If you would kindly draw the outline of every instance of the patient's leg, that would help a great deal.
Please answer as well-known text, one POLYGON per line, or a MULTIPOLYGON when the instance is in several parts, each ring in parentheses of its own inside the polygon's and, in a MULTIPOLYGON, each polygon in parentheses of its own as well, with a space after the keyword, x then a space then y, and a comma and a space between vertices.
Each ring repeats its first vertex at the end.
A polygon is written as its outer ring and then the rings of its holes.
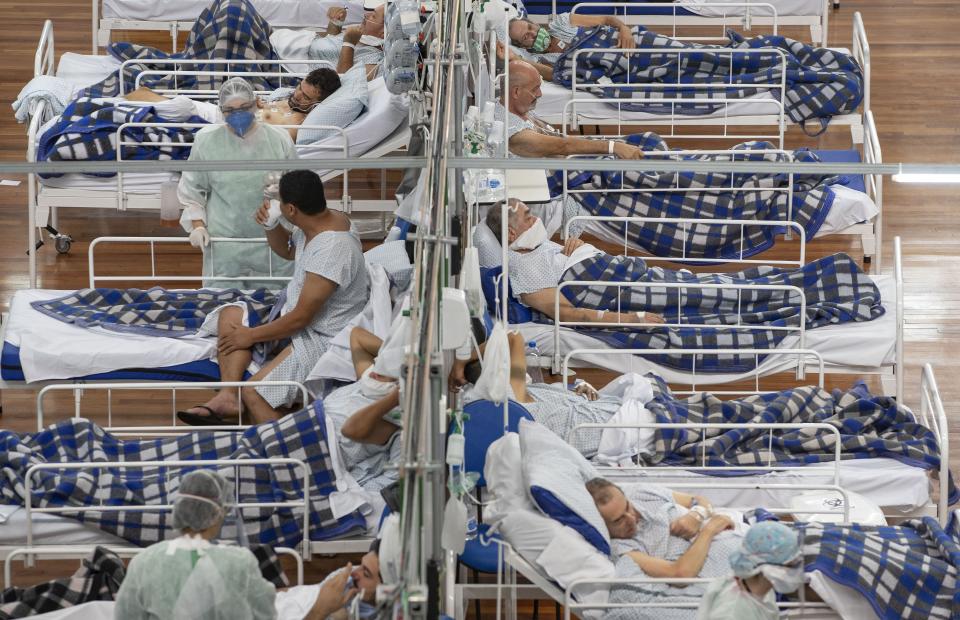
MULTIPOLYGON (((187 411, 203 416, 209 414, 208 408, 223 417, 236 417, 239 413, 239 403, 238 390, 234 388, 225 388, 218 391, 216 395, 202 406, 195 407, 187 411)), ((224 382, 238 382, 243 380, 243 375, 251 361, 252 355, 251 350, 240 350, 224 355, 219 355, 218 362, 220 369, 220 379, 224 382)), ((218 339, 222 338, 231 333, 242 323, 243 313, 241 308, 233 306, 222 309, 218 318, 218 339)))
MULTIPOLYGON (((264 397, 253 387, 244 387, 242 391, 243 404, 247 413, 254 423, 258 424, 273 421, 281 417, 280 413, 270 405, 264 397)), ((293 346, 289 345, 271 361, 263 366, 260 371, 251 377, 250 381, 265 380, 271 380, 270 374, 292 353, 293 346)), ((284 377, 273 377, 278 380, 284 377)))

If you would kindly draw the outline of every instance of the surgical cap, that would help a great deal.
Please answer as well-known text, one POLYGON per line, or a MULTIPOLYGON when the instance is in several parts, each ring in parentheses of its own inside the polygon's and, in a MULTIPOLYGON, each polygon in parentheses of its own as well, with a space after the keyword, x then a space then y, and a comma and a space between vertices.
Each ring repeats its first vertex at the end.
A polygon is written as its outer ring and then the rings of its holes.
POLYGON ((255 103, 255 94, 251 85, 245 79, 238 77, 234 77, 224 82, 221 87, 219 93, 219 103, 221 110, 229 103, 235 106, 251 105, 255 103))
POLYGON ((797 532, 784 524, 774 521, 765 521, 752 526, 748 531, 743 540, 740 548, 732 553, 729 560, 735 575, 742 578, 747 578, 757 574, 763 564, 784 566, 797 559, 800 555, 799 538, 797 532))
POLYGON ((214 525, 225 513, 225 506, 232 493, 231 485, 220 474, 207 470, 195 470, 185 475, 182 479, 174 503, 172 528, 179 529, 204 530, 214 525))

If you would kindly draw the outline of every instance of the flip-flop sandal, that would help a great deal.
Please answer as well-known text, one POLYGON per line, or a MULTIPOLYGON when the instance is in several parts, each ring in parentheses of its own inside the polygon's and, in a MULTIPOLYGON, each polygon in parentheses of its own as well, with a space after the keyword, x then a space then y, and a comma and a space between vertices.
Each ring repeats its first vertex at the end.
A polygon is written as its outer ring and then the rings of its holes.
POLYGON ((201 415, 188 411, 177 411, 177 417, 186 424, 196 426, 219 426, 232 423, 232 422, 206 405, 197 405, 192 408, 205 409, 210 415, 201 415))

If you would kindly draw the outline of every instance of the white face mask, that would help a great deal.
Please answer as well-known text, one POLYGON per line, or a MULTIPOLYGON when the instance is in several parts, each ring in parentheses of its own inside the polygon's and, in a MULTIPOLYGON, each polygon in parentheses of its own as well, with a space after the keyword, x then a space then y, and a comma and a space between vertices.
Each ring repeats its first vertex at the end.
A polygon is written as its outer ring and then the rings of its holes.
POLYGON ((509 249, 514 250, 532 250, 538 247, 549 237, 541 219, 537 218, 533 225, 531 226, 521 234, 510 244, 509 249))
POLYGON ((397 387, 397 383, 392 381, 382 381, 372 377, 373 366, 366 369, 359 379, 360 390, 362 395, 371 399, 380 399, 386 396, 397 387))
POLYGON ((358 42, 361 44, 374 47, 379 47, 383 45, 384 39, 370 35, 362 35, 358 42))
POLYGON ((802 565, 793 566, 791 567, 778 565, 766 564, 760 567, 760 572, 771 584, 776 592, 783 594, 794 592, 802 586, 804 582, 804 571, 802 565))

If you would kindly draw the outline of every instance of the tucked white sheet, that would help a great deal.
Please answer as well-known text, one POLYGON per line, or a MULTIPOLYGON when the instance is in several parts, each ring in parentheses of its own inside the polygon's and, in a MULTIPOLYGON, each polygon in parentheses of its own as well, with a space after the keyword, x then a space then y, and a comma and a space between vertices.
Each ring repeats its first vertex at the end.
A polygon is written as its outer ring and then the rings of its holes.
MULTIPOLYGON (((825 368, 842 366, 869 370, 893 362, 896 339, 896 281, 889 275, 872 276, 880 290, 882 303, 886 310, 884 315, 870 322, 836 324, 806 331, 803 348, 816 350, 823 356, 825 368)), ((634 372, 640 373, 655 372, 668 382, 684 383, 690 379, 688 373, 664 367, 639 356, 601 354, 580 354, 572 366, 596 366, 621 373, 634 372)), ((526 342, 535 341, 543 357, 554 355, 553 326, 544 324, 525 323, 510 326, 520 330, 526 342)), ((575 349, 610 349, 606 343, 568 328, 560 328, 561 355, 575 349)), ((795 357, 777 356, 764 359, 759 366, 762 376, 795 368, 795 357)), ((726 383, 754 377, 755 372, 738 374, 717 374, 699 375, 712 383, 726 383)), ((782 340, 779 349, 800 348, 799 336, 792 334, 782 340)), ((812 373, 815 367, 809 362, 807 369, 812 373)))
MULTIPOLYGON (((833 484, 833 464, 816 464, 750 476, 725 477, 707 476, 690 471, 657 469, 656 467, 615 471, 607 477, 618 480, 625 475, 629 481, 646 480, 669 487, 674 482, 703 482, 703 488, 683 491, 703 495, 717 505, 750 508, 754 507, 777 508, 789 507, 790 498, 798 492, 778 489, 724 489, 716 487, 725 483, 750 483, 828 485, 833 484)), ((889 458, 872 458, 868 459, 842 461, 840 465, 840 486, 847 490, 861 494, 885 509, 908 513, 928 505, 930 501, 930 486, 926 471, 889 458)), ((601 472, 605 475, 614 470, 602 468, 601 472)))
MULTIPOLYGON (((93 526, 84 524, 75 519, 52 513, 31 513, 33 524, 33 540, 35 544, 58 545, 112 544, 123 545, 130 544, 123 539, 112 535, 93 526)), ((26 544, 27 532, 27 517, 25 507, 10 505, 0 505, 0 546, 22 546, 26 544)))
MULTIPOLYGON (((362 16, 362 3, 358 0, 252 0, 252 4, 263 18, 273 26, 307 26, 325 28, 327 24, 327 9, 334 6, 348 7, 348 22, 359 23, 362 16)), ((194 21, 209 4, 209 0, 164 0, 160 2, 153 0, 102 0, 102 18, 155 21, 168 20, 194 21)))
MULTIPOLYGON (((778 17, 789 16, 819 16, 823 14, 824 6, 823 0, 763 0, 763 4, 770 4, 774 6, 778 17)), ((678 4, 683 5, 686 9, 699 15, 711 17, 741 15, 745 14, 745 7, 714 6, 719 3, 726 2, 728 0, 676 0, 678 4)), ((768 7, 755 7, 753 15, 766 16, 770 13, 768 7)))
POLYGON ((36 311, 29 304, 34 301, 53 299, 65 295, 68 291, 33 289, 16 291, 10 303, 9 321, 5 329, 4 340, 20 348, 20 359, 27 382, 78 377, 126 368, 146 366, 160 368, 210 358, 215 350, 215 339, 194 337, 172 338, 113 333, 99 328, 87 329, 65 323, 36 311))

